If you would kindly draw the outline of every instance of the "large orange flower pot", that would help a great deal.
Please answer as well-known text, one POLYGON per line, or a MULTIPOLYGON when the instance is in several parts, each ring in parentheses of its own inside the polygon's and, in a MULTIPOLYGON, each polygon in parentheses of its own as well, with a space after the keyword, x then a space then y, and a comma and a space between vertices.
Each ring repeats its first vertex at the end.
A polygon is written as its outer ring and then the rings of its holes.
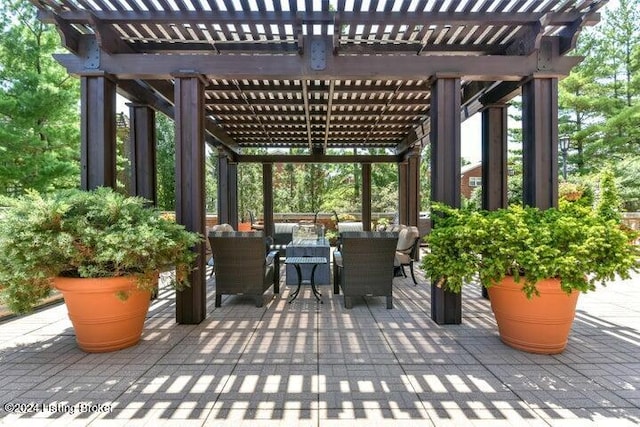
POLYGON ((242 222, 238 223, 238 231, 242 231, 245 232, 250 231, 252 230, 250 222, 242 222))
POLYGON ((579 294, 578 290, 568 294, 561 290, 559 279, 549 279, 538 282, 536 286, 541 296, 534 296, 529 300, 522 291, 522 283, 516 283, 513 278, 508 276, 503 281, 488 288, 492 309, 497 322, 501 339, 504 343, 514 348, 528 352, 543 354, 559 354, 565 349, 575 315, 575 309, 579 294))
POLYGON ((150 301, 150 291, 140 291, 136 286, 135 277, 92 278, 72 278, 56 277, 53 284, 63 295, 68 310, 68 314, 76 332, 76 340, 80 348, 87 352, 108 352, 118 350, 135 345, 140 339, 150 301), (128 298, 124 300, 118 296, 124 292, 128 294, 128 298))

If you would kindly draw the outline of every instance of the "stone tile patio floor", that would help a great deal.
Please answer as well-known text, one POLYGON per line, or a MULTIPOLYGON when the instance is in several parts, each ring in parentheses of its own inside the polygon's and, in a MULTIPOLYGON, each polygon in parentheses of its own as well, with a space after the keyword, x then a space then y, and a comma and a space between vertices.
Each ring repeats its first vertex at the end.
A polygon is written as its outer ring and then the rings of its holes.
POLYGON ((67 425, 290 426, 623 426, 640 424, 640 288, 637 280, 614 282, 596 292, 580 296, 577 316, 566 352, 555 356, 534 355, 513 350, 500 342, 488 302, 481 298, 478 286, 468 286, 463 295, 463 325, 438 326, 430 320, 430 286, 419 272, 420 284, 414 287, 410 279, 394 278, 394 309, 386 310, 384 298, 355 299, 353 310, 344 310, 342 298, 333 294, 329 285, 320 286, 325 304, 318 304, 306 288, 292 305, 286 302, 292 288, 282 285, 282 293, 257 309, 252 300, 241 296, 226 297, 221 308, 213 308, 213 294, 209 296, 208 318, 199 325, 176 325, 173 292, 163 288, 150 310, 142 340, 137 346, 114 353, 86 354, 77 348, 64 305, 51 306, 30 315, 0 322, 0 425, 67 425), (31 404, 34 411, 22 414, 11 413, 16 404, 31 404))

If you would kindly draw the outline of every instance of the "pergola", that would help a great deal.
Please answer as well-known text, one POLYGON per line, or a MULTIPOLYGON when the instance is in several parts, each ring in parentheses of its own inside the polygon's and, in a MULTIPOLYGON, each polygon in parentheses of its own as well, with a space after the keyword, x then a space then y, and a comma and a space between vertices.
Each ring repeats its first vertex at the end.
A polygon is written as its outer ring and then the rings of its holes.
MULTIPOLYGON (((524 203, 546 209, 557 204, 558 164, 558 79, 566 76, 581 58, 567 55, 574 47, 581 28, 599 22, 599 10, 607 0, 336 0, 30 0, 38 7, 41 21, 54 23, 68 52, 55 58, 81 81, 81 134, 82 187, 115 186, 116 130, 116 91, 130 99, 132 184, 134 193, 155 200, 155 111, 162 112, 175 120, 177 221, 194 231, 205 234, 205 142, 219 150, 219 221, 237 222, 237 163, 258 162, 263 164, 264 216, 267 234, 273 220, 273 162, 362 163, 363 224, 371 223, 371 163, 392 162, 398 163, 400 222, 417 226, 419 199, 419 158, 422 147, 431 144, 431 199, 455 206, 460 206, 460 122, 476 113, 482 113, 483 206, 489 210, 506 206, 507 101, 522 94, 523 160, 524 203), (305 155, 247 155, 244 148, 307 148, 305 155), (353 154, 329 155, 329 148, 386 148, 388 155, 353 154)), ((195 248, 200 255, 188 290, 177 294, 177 322, 198 324, 206 317, 205 244, 195 248)), ((432 319, 438 323, 461 323, 461 297, 432 285, 432 319)))

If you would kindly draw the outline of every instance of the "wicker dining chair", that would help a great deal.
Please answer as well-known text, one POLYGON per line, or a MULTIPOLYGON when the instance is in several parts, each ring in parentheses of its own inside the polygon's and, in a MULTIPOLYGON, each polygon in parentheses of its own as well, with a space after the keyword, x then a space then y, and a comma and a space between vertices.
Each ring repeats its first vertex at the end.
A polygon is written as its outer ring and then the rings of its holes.
POLYGON ((414 285, 417 285, 417 281, 415 277, 413 263, 418 260, 419 243, 420 239, 419 230, 416 226, 409 226, 400 231, 396 250, 394 267, 398 267, 405 278, 407 277, 404 267, 408 265, 414 285))
POLYGON ((268 243, 262 232, 210 232, 208 236, 213 253, 216 285, 215 306, 220 307, 222 294, 242 294, 256 297, 256 306, 261 307, 264 302, 264 292, 273 285, 275 294, 279 294, 279 277, 280 265, 277 251, 270 251, 265 258, 265 249, 268 243))
POLYGON ((387 309, 393 308, 392 289, 394 260, 398 237, 398 233, 380 232, 372 232, 344 232, 341 237, 342 243, 341 250, 334 252, 333 276, 334 282, 334 294, 338 294, 341 288, 344 298, 345 308, 352 308, 352 296, 385 296, 387 309))

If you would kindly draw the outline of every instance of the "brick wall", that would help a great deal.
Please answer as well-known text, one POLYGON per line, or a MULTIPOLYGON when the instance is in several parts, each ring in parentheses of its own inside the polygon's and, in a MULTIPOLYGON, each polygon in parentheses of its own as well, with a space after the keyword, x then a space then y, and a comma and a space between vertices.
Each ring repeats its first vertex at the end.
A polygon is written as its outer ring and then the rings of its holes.
POLYGON ((480 177, 481 179, 482 173, 482 165, 477 165, 477 166, 465 171, 463 167, 463 172, 461 175, 461 195, 469 199, 471 195, 476 187, 471 187, 469 184, 471 177, 480 177))

